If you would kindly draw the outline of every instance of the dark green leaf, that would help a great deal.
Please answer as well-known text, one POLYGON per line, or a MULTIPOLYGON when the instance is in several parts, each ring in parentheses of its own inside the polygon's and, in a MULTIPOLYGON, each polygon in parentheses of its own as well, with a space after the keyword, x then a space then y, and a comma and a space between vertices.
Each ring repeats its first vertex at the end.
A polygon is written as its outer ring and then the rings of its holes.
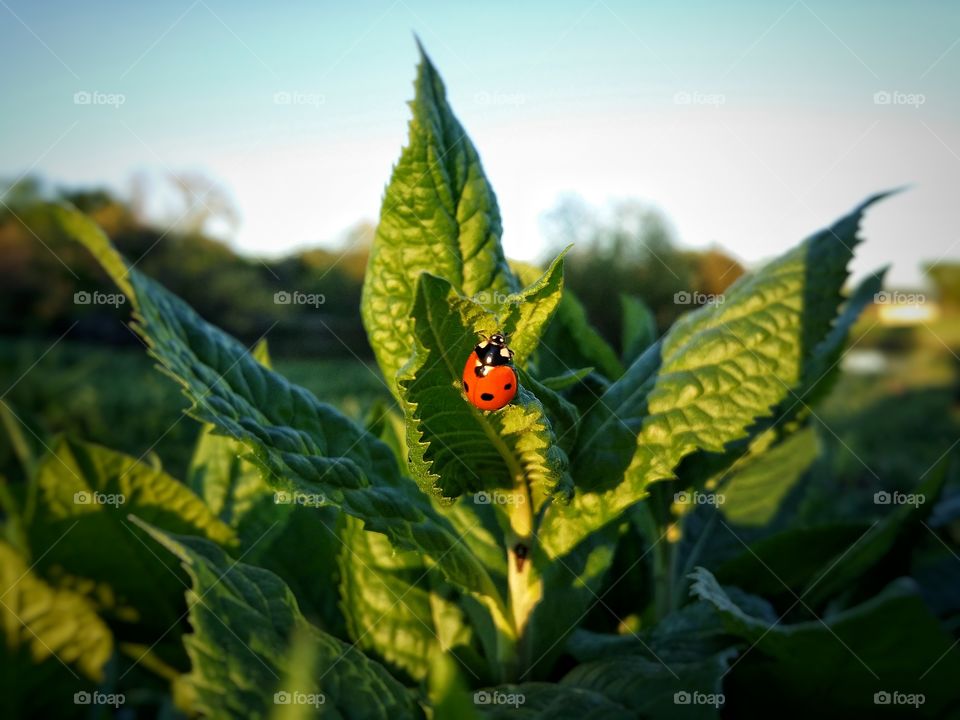
POLYGON ((721 587, 709 572, 701 568, 693 574, 692 594, 715 606, 728 632, 741 638, 748 648, 735 665, 730 684, 749 689, 751 706, 828 710, 839 717, 873 717, 876 713, 875 692, 922 693, 925 699, 918 712, 912 707, 898 709, 926 717, 942 717, 945 710, 960 703, 960 689, 954 681, 960 672, 960 658, 950 651, 953 642, 923 604, 912 581, 901 578, 865 603, 824 618, 793 624, 781 623, 772 608, 755 598, 751 609, 732 593, 721 587))
POLYGON ((170 535, 140 522, 149 533, 181 560, 194 585, 188 593, 189 619, 194 632, 184 639, 193 666, 185 682, 195 694, 197 711, 215 718, 267 718, 284 699, 274 693, 295 692, 316 699, 316 706, 335 718, 421 718, 423 713, 404 688, 383 667, 365 657, 359 650, 315 628, 304 619, 290 590, 271 572, 233 560, 211 542, 196 538, 170 535), (288 685, 305 654, 317 668, 306 680, 310 686, 293 688, 288 685))
POLYGON ((586 663, 577 667, 562 679, 562 684, 592 690, 633 710, 644 718, 717 718, 724 701, 721 679, 736 651, 728 650, 698 661, 665 663, 662 659, 634 656, 626 656, 586 663))
POLYGON ((623 316, 622 335, 622 357, 625 364, 629 365, 657 340, 658 335, 655 317, 652 311, 639 297, 628 295, 620 295, 623 316))
POLYGON ((573 369, 590 366, 595 368, 608 379, 615 379, 624 373, 624 369, 614 350, 590 324, 583 306, 568 287, 564 292, 553 320, 547 327, 537 354, 537 366, 541 375, 546 377, 560 375, 573 369))

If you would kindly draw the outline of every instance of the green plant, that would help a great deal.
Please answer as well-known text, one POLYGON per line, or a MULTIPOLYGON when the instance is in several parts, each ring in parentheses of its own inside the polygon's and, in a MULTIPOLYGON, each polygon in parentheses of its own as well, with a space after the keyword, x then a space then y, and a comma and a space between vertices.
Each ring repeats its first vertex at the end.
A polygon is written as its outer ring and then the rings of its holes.
MULTIPOLYGON (((362 311, 371 344, 398 409, 381 406, 363 429, 270 369, 264 347, 252 353, 123 260, 93 223, 68 207, 51 210, 59 228, 89 248, 132 303, 136 330, 156 361, 191 400, 190 414, 205 425, 184 487, 158 468, 95 446, 62 442, 49 451, 25 488, 7 494, 9 543, 35 560, 36 583, 108 621, 86 628, 83 675, 122 689, 130 673, 148 671, 170 683, 179 708, 213 717, 282 717, 319 708, 336 717, 707 717, 726 702, 744 715, 762 713, 769 702, 822 703, 848 711, 874 707, 873 692, 925 692, 924 712, 935 714, 958 702, 951 642, 908 579, 894 579, 882 562, 926 516, 945 481, 941 466, 921 486, 926 505, 899 508, 872 525, 790 526, 788 498, 819 453, 811 407, 831 383, 851 325, 881 286, 883 272, 868 278, 845 299, 842 294, 861 216, 876 197, 729 289, 723 301, 686 314, 658 341, 641 327, 624 329, 632 350, 628 368, 589 326, 575 298, 563 289, 561 255, 544 271, 506 261, 496 200, 473 145, 453 115, 438 74, 424 54, 418 71, 409 139, 388 185, 364 286, 362 311), (468 405, 459 387, 460 371, 479 334, 509 333, 522 385, 513 404, 488 414, 468 405), (164 633, 184 581, 190 632, 164 633), (122 507, 68 501, 76 491, 124 497, 122 507), (105 539, 133 554, 125 559, 91 550, 105 539), (85 539, 64 547, 54 541, 72 522, 85 539), (113 641, 120 644, 119 668, 107 664, 113 641)), ((57 624, 60 599, 46 606, 50 627, 57 624)), ((631 323, 641 323, 643 309, 631 308, 631 323)))

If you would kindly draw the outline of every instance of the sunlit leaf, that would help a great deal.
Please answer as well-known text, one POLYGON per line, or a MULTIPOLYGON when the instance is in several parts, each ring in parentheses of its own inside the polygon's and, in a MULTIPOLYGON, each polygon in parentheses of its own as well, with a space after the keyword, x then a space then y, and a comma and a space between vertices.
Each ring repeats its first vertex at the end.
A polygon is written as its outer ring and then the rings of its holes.
POLYGON ((408 140, 386 189, 363 289, 362 314, 365 328, 384 376, 396 395, 396 374, 409 357, 412 324, 409 315, 414 302, 418 275, 425 271, 446 279, 457 290, 491 308, 519 288, 500 247, 501 223, 496 198, 486 178, 475 147, 451 110, 440 75, 422 49, 416 82, 408 140))

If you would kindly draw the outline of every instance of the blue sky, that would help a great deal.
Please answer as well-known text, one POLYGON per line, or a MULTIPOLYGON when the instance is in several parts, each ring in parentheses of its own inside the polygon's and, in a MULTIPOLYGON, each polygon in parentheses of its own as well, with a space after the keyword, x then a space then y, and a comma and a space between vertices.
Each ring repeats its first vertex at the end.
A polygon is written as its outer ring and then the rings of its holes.
POLYGON ((412 35, 418 33, 446 82, 453 106, 477 145, 500 200, 508 255, 528 259, 543 254, 542 217, 564 193, 577 193, 598 206, 620 198, 640 198, 658 206, 669 216, 682 243, 696 248, 718 243, 751 264, 771 256, 840 215, 873 191, 911 183, 913 189, 871 210, 854 270, 859 274, 893 261, 893 282, 916 283, 921 260, 960 259, 960 93, 960 7, 957 3, 825 2, 821 0, 713 3, 636 3, 619 0, 459 3, 383 0, 379 2, 264 3, 186 0, 164 3, 101 2, 79 3, 0 0, 0 79, 6 110, 0 117, 0 177, 10 179, 28 171, 68 184, 106 184, 124 194, 134 174, 201 172, 227 189, 240 209, 243 223, 230 242, 241 251, 273 255, 304 245, 331 242, 355 221, 376 218, 384 184, 404 140, 417 53, 412 35), (77 93, 98 93, 88 105, 74 102, 77 93), (290 93, 294 103, 277 103, 277 93, 290 93))

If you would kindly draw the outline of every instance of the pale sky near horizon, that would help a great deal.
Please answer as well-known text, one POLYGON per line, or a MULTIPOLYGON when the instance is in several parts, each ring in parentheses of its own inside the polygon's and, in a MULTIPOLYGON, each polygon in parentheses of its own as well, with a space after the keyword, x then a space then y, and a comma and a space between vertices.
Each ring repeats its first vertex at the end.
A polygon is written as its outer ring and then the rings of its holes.
POLYGON ((10 180, 27 171, 67 185, 106 185, 124 194, 134 174, 200 172, 227 189, 241 212, 241 226, 230 244, 247 254, 276 255, 301 246, 333 242, 359 219, 375 221, 385 183, 405 137, 417 55, 412 33, 418 34, 444 78, 453 107, 476 144, 500 201, 508 256, 536 259, 545 251, 541 220, 563 194, 574 193, 601 207, 616 199, 638 198, 662 209, 685 247, 720 245, 749 264, 773 256, 843 214, 871 193, 907 184, 911 189, 871 209, 854 266, 857 276, 892 262, 891 285, 916 285, 921 261, 960 260, 960 94, 960 3, 825 2, 821 0, 717 3, 637 3, 609 0, 476 4, 394 0, 349 3, 268 3, 180 0, 161 4, 0 0, 0 79, 6 111, 0 115, 0 178, 10 180))

